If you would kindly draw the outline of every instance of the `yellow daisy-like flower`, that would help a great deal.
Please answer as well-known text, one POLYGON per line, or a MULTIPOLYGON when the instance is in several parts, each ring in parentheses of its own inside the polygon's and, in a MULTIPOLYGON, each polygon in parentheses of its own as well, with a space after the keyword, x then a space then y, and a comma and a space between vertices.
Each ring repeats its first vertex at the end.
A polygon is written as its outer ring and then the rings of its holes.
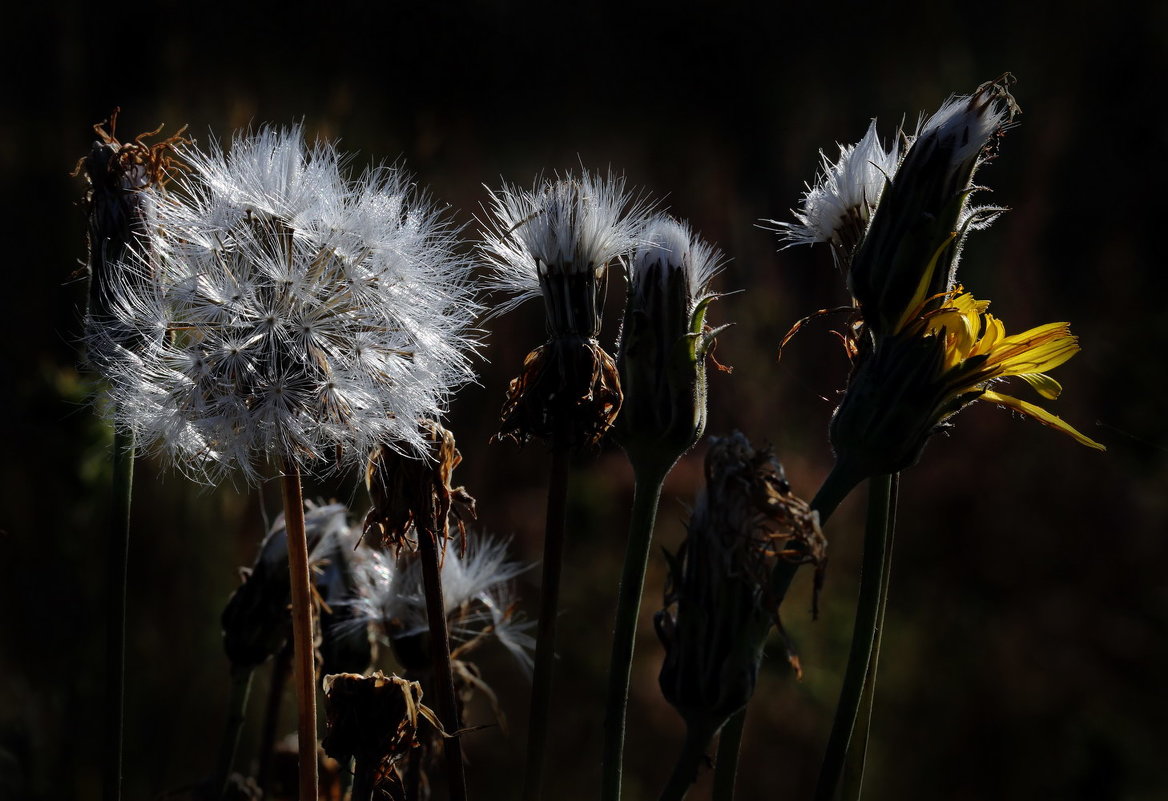
POLYGON ((944 353, 940 381, 946 386, 950 400, 980 389, 979 399, 1012 408, 1068 435, 1088 447, 1105 450, 1104 446, 1087 437, 1057 416, 1032 403, 987 389, 988 383, 998 378, 1017 377, 1029 383, 1043 398, 1056 399, 1061 393, 1061 384, 1044 374, 1067 361, 1079 351, 1078 339, 1070 333, 1069 323, 1063 322, 1045 324, 1014 335, 1006 335, 1004 323, 987 312, 990 301, 976 299, 959 288, 947 296, 940 308, 924 314, 902 331, 912 336, 931 336, 944 340, 944 353))
POLYGON ((987 312, 989 301, 977 300, 959 287, 942 295, 918 300, 889 335, 876 344, 863 335, 856 351, 856 366, 843 399, 832 420, 829 434, 840 468, 853 484, 871 475, 899 472, 916 463, 929 436, 969 403, 980 400, 1012 408, 1066 434, 1082 444, 1104 451, 1104 446, 1088 438, 1060 418, 1035 404, 989 389, 993 381, 1014 376, 1025 380, 1044 398, 1058 397, 1062 387, 1045 373, 1071 358, 1080 348, 1067 323, 1051 323, 1009 336, 1002 322, 987 312))

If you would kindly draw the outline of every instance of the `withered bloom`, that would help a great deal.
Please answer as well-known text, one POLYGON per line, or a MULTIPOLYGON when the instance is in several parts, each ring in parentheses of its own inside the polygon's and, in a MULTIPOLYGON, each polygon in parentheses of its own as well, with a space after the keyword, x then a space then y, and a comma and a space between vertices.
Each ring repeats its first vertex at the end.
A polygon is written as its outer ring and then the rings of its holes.
POLYGON ((745 706, 753 692, 761 663, 763 647, 772 625, 779 625, 778 608, 786 588, 772 580, 779 566, 807 562, 823 568, 826 546, 815 512, 792 492, 780 463, 769 448, 755 449, 740 432, 713 440, 705 464, 707 487, 698 497, 688 528, 688 534, 677 555, 671 559, 664 609, 655 615, 656 632, 667 650, 659 681, 664 695, 685 719, 691 737, 702 737, 706 743, 734 713, 745 706))
MULTIPOLYGON (((313 582, 323 607, 320 617, 319 650, 325 672, 356 672, 366 670, 373 661, 373 648, 366 625, 360 618, 371 589, 364 549, 353 549, 358 536, 347 527, 347 508, 340 503, 308 509, 305 520, 313 582)), ((286 531, 281 516, 265 539, 255 562, 229 600, 221 617, 225 651, 233 666, 248 668, 257 667, 282 649, 291 635, 290 588, 286 531)))
POLYGON ((147 235, 153 215, 154 200, 148 189, 162 185, 177 165, 173 154, 175 146, 186 141, 181 136, 186 126, 176 134, 153 144, 143 141, 159 134, 163 127, 141 134, 128 143, 116 139, 116 124, 120 109, 115 109, 108 120, 93 127, 99 138, 94 142, 89 153, 78 162, 73 175, 83 174, 89 186, 84 199, 88 222, 89 251, 88 270, 90 279, 87 320, 91 349, 106 338, 123 345, 132 345, 133 337, 129 329, 120 333, 109 329, 115 320, 111 308, 118 282, 140 278, 136 271, 126 271, 120 267, 134 257, 143 255, 149 246, 147 235))
POLYGON ((422 703, 422 690, 420 684, 394 676, 387 677, 379 671, 368 677, 347 673, 326 676, 324 680, 327 732, 322 744, 326 754, 345 765, 351 757, 356 762, 351 801, 369 801, 378 788, 392 799, 404 799, 403 780, 397 765, 418 745, 419 726, 424 719, 440 731, 441 727, 431 710, 422 703))
POLYGON ((569 173, 563 179, 538 181, 530 192, 506 185, 492 196, 492 220, 482 246, 494 272, 487 285, 514 296, 499 308, 500 314, 536 295, 543 297, 549 341, 527 354, 522 372, 509 386, 498 436, 523 443, 534 437, 575 447, 594 445, 609 429, 621 406, 620 380, 615 363, 598 342, 609 265, 628 256, 644 217, 644 204, 634 203, 624 191, 623 179, 603 179, 584 170, 578 179, 569 173))
POLYGON ((388 445, 382 445, 373 451, 367 463, 365 478, 372 505, 365 519, 364 529, 365 541, 373 547, 416 550, 418 543, 416 531, 421 530, 446 543, 448 516, 453 512, 460 535, 465 538, 465 517, 475 518, 475 502, 464 487, 451 486, 452 473, 462 460, 452 433, 434 420, 418 420, 425 441, 431 445, 431 460, 404 453, 388 445))

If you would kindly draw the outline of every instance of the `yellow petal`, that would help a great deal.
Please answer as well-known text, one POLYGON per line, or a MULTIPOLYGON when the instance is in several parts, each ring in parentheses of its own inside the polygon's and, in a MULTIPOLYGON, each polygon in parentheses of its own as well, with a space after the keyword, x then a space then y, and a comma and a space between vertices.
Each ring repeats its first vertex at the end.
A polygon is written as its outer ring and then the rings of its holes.
POLYGON ((1042 373, 1021 373, 1016 376, 1022 379, 1028 383, 1042 396, 1049 399, 1056 399, 1061 393, 1062 388, 1059 382, 1042 373))
POLYGON ((1029 416, 1048 426, 1067 434, 1083 445, 1102 451, 1106 450, 1105 446, 1087 437, 1057 416, 1035 405, 1010 396, 1003 395, 992 391, 986 391, 979 399, 1012 408, 1029 416))

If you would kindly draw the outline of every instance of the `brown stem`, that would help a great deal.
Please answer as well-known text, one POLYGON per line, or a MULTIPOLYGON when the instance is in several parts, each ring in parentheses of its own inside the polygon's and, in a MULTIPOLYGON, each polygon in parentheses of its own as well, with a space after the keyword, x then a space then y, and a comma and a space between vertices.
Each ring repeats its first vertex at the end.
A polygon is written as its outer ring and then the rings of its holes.
MULTIPOLYGON (((419 531, 418 536, 429 627, 439 715, 445 729, 450 733, 460 729, 457 702, 451 667, 450 644, 441 579, 440 564, 435 532, 419 531)), ((467 794, 460 737, 455 736, 445 740, 444 749, 449 785, 449 798, 453 801, 466 801, 467 794)))
POLYGON ((293 675, 298 705, 298 733, 299 799, 303 801, 315 801, 318 797, 316 703, 311 592, 308 553, 300 475, 297 466, 289 460, 285 460, 282 482, 291 587, 294 654, 293 675))

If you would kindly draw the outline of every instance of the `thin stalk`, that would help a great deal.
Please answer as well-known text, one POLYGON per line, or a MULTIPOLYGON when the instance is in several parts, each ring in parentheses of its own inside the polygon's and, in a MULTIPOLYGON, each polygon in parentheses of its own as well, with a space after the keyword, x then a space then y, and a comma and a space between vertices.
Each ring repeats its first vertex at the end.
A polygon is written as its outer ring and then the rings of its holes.
POLYGON ((687 722, 686 736, 681 753, 669 780, 660 797, 660 801, 681 801, 696 781, 699 766, 705 758, 705 750, 714 733, 713 728, 705 725, 693 725, 687 722))
POLYGON ((107 593, 106 696, 103 798, 107 801, 120 801, 123 781, 123 745, 124 735, 127 580, 135 441, 134 433, 115 430, 113 444, 112 515, 108 532, 107 593))
POLYGON ((350 801, 372 801, 375 786, 375 780, 378 773, 378 763, 369 764, 366 760, 356 759, 354 769, 354 775, 350 801))
POLYGON ((869 481, 868 516, 866 526, 859 598, 851 648, 842 688, 814 798, 818 801, 830 801, 834 798, 854 730, 864 683, 873 655, 881 598, 884 558, 889 530, 892 475, 873 476, 869 481))
POLYGON ((732 716, 723 727, 720 735, 715 765, 714 784, 712 797, 713 801, 732 801, 733 797, 741 743, 746 711, 745 707, 732 716))
POLYGON ((318 796, 316 697, 310 574, 302 492, 298 466, 286 459, 282 481, 286 533, 288 546, 294 647, 293 676, 298 705, 298 740, 299 800, 314 801, 318 796))
MULTIPOLYGON (((431 653, 438 699, 438 710, 444 729, 455 733, 460 727, 457 702, 451 667, 450 643, 441 578, 440 564, 435 532, 419 531, 418 537, 431 644, 431 653)), ((467 796, 461 737, 455 736, 444 741, 444 750, 449 786, 449 798, 453 801, 465 801, 467 796)))
POLYGON ((602 801, 619 801, 621 794, 623 748, 625 741, 628 697, 637 626, 647 564, 662 487, 670 466, 663 470, 658 467, 639 468, 634 464, 635 482, 633 506, 625 559, 620 585, 614 630, 604 731, 604 745, 602 775, 602 801))
POLYGON ((533 675, 532 699, 529 720, 527 751, 527 771, 522 795, 523 801, 537 801, 541 798, 545 754, 548 736, 552 680, 555 655, 555 640, 560 580, 566 523, 568 448, 559 438, 552 446, 552 462, 548 493, 547 512, 542 570, 540 610, 533 675))
POLYGON ((231 691, 229 699, 227 720, 221 745, 216 776, 216 786, 219 798, 225 798, 228 781, 233 767, 243 725, 246 718, 246 712, 254 671, 253 667, 232 665, 231 670, 231 691))
POLYGON ((269 789, 274 751, 278 733, 279 721, 284 691, 291 668, 292 654, 291 643, 287 643, 278 654, 273 663, 268 695, 261 735, 258 776, 257 780, 264 798, 269 797, 269 789))
POLYGON ((845 766, 842 789, 844 799, 857 799, 861 797, 866 759, 866 753, 869 741, 875 687, 884 626, 885 613, 889 591, 899 485, 899 474, 893 474, 889 504, 887 541, 881 573, 881 594, 877 619, 873 652, 865 677, 854 745, 851 749, 845 766))

